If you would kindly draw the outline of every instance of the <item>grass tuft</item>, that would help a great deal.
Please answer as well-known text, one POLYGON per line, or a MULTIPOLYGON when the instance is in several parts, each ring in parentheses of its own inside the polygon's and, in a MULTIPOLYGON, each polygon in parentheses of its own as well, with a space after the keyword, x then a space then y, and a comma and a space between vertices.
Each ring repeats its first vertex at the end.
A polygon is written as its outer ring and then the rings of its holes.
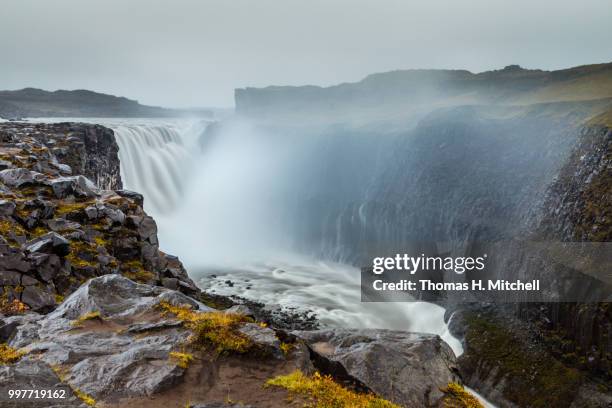
POLYGON ((299 369, 290 374, 273 378, 266 382, 266 387, 273 386, 286 389, 292 394, 299 395, 308 398, 312 404, 306 404, 305 407, 322 408, 400 408, 400 406, 371 394, 358 393, 348 389, 338 384, 329 376, 323 376, 317 372, 311 376, 306 376, 299 369))
POLYGON ((175 352, 170 352, 169 354, 170 358, 176 360, 178 366, 184 369, 188 369, 190 362, 194 359, 193 355, 189 353, 175 352))
POLYGON ((11 347, 5 343, 0 343, 0 365, 5 365, 14 363, 20 360, 22 356, 26 354, 26 352, 11 347))
POLYGON ((217 353, 221 354, 230 352, 239 353, 244 353, 250 350, 254 345, 250 339, 245 335, 239 332, 239 328, 245 323, 252 320, 240 314, 217 312, 199 312, 185 306, 174 306, 167 302, 160 302, 159 306, 166 312, 176 315, 178 319, 182 321, 185 327, 192 331, 194 335, 192 340, 195 345, 213 347, 217 353))
POLYGON ((445 395, 443 399, 444 408, 484 408, 478 399, 473 395, 466 391, 462 385, 457 383, 451 382, 447 386, 440 389, 445 395))

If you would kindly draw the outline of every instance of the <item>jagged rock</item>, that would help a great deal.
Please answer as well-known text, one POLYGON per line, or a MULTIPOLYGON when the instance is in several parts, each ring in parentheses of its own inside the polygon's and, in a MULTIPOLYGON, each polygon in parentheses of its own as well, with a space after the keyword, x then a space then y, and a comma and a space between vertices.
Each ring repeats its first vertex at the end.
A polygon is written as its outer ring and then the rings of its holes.
POLYGON ((12 216, 15 211, 16 206, 14 202, 5 200, 0 200, 0 215, 8 216, 12 216))
POLYGON ((80 197, 94 197, 99 194, 99 190, 92 181, 81 175, 77 176, 61 177, 50 180, 49 183, 54 193, 57 198, 65 198, 72 194, 80 197))
POLYGON ((0 180, 6 185, 19 188, 25 185, 32 184, 40 183, 45 180, 45 176, 40 173, 31 171, 24 168, 13 168, 0 171, 0 180))
POLYGON ((27 272, 30 268, 30 264, 25 258, 25 254, 21 252, 15 252, 5 253, 0 257, 0 270, 7 270, 23 272, 27 272))
POLYGON ((444 395, 439 389, 451 382, 458 381, 455 357, 450 347, 435 335, 386 330, 365 329, 361 330, 339 329, 330 329, 309 332, 299 331, 293 333, 305 341, 312 350, 323 359, 330 368, 355 379, 377 394, 403 406, 437 406, 444 395))
POLYGON ((94 311, 99 311, 104 317, 115 317, 134 314, 151 309, 162 300, 175 305, 188 305, 197 310, 206 311, 214 310, 193 299, 179 292, 169 290, 161 287, 141 284, 132 281, 120 275, 105 275, 88 281, 72 294, 54 311, 47 317, 51 319, 55 318, 74 319, 83 314, 94 311))
POLYGON ((116 193, 121 196, 130 199, 140 206, 143 206, 144 200, 144 198, 142 194, 133 191, 127 190, 117 190, 116 193))
POLYGON ((33 357, 25 357, 15 364, 11 365, 0 366, 0 389, 3 393, 2 404, 2 408, 35 407, 77 407, 81 408, 84 406, 83 402, 74 395, 72 389, 66 384, 62 382, 49 366, 49 365, 33 357), (17 390, 29 389, 40 390, 57 390, 65 394, 65 399, 49 399, 29 400, 15 399, 11 400, 6 397, 8 389, 17 390))
POLYGON ((61 256, 66 256, 70 251, 70 242, 62 236, 53 231, 48 233, 28 242, 24 246, 24 250, 25 250, 31 253, 35 252, 52 253, 61 256))
POLYGON ((206 312, 214 310, 178 292, 154 286, 138 284, 118 275, 107 275, 90 280, 70 296, 54 311, 44 317, 25 321, 18 327, 10 343, 12 347, 25 347, 33 353, 41 353, 40 358, 48 364, 71 365, 65 378, 68 383, 97 398, 112 394, 114 396, 135 396, 150 395, 171 387, 183 374, 184 370, 169 358, 169 352, 180 348, 187 340, 191 333, 182 327, 176 319, 170 318, 148 321, 142 316, 146 313, 153 316, 158 304, 162 301, 177 305, 187 305, 206 312), (100 312, 101 318, 92 323, 101 327, 95 330, 77 330, 73 324, 74 320, 87 313, 100 312), (127 325, 125 330, 117 330, 117 324, 127 325), (132 333, 147 333, 143 336, 133 337, 132 333))
POLYGON ((81 228, 81 224, 61 218, 56 218, 58 219, 54 219, 46 221, 47 226, 52 230, 56 232, 61 232, 66 231, 77 230, 81 228))
POLYGON ((16 286, 21 285, 21 278, 22 274, 18 273, 19 272, 7 271, 0 271, 0 286, 16 286))
POLYGON ((249 317, 254 317, 254 313, 253 312, 248 306, 241 304, 237 304, 223 311, 226 313, 234 313, 243 315, 249 317))
POLYGON ((8 169, 13 167, 13 164, 10 162, 5 160, 1 160, 0 158, 0 170, 3 170, 8 169))
POLYGON ((283 358, 283 353, 280 347, 280 342, 273 330, 267 327, 262 327, 255 323, 247 323, 238 331, 247 336, 253 342, 263 347, 267 351, 273 353, 271 354, 278 358, 283 358))
POLYGON ((37 286, 26 286, 21 294, 21 301, 29 306, 33 310, 37 311, 42 310, 47 310, 55 305, 55 300, 48 290, 43 289, 37 286))

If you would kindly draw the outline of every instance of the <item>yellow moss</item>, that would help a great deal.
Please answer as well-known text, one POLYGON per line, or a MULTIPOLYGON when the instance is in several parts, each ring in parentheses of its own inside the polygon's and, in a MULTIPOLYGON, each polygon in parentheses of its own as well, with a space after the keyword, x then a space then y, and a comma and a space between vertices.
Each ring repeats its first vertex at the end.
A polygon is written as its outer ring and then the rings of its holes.
POLYGON ((258 325, 262 328, 266 328, 268 327, 267 323, 263 322, 258 322, 258 325))
POLYGON ((235 352, 236 353, 244 353, 250 350, 253 346, 252 341, 246 336, 239 332, 239 328, 245 323, 251 321, 248 317, 240 314, 215 312, 197 312, 185 306, 174 306, 166 302, 160 302, 160 307, 165 311, 176 315, 178 319, 182 321, 185 327, 191 330, 194 334, 192 340, 194 344, 198 345, 214 347, 217 353, 235 352))
POLYGON ((20 359, 25 353, 24 351, 13 348, 4 343, 0 343, 0 365, 5 365, 14 363, 20 360, 20 359))
POLYGON ((97 319, 102 321, 102 317, 99 311, 94 311, 96 312, 90 312, 83 315, 82 315, 78 318, 72 322, 72 326, 73 326, 77 327, 82 325, 85 321, 97 319))
POLYGON ((64 296, 59 294, 55 294, 55 301, 58 305, 59 304, 63 302, 65 297, 64 296))
POLYGON ((310 400, 313 404, 304 405, 318 408, 400 408, 400 406, 371 394, 358 393, 348 389, 338 384, 329 376, 323 376, 317 373, 311 376, 306 376, 299 369, 290 374, 273 378, 266 382, 266 386, 274 386, 287 389, 290 393, 305 397, 310 400))
POLYGON ((293 348, 294 347, 293 344, 281 342, 280 347, 280 348, 284 355, 287 355, 293 348))
POLYGON ((77 212, 82 211, 87 207, 93 203, 88 201, 86 202, 59 202, 56 211, 56 215, 65 215, 73 212, 77 212))
POLYGON ((24 303, 17 299, 13 299, 12 301, 9 301, 5 292, 0 299, 0 314, 9 315, 21 314, 28 310, 28 306, 24 303))
POLYGON ((100 236, 96 236, 94 239, 95 243, 100 246, 106 246, 108 242, 103 238, 105 237, 100 236))
POLYGON ((443 399, 444 407, 447 408, 484 408, 475 396, 466 391, 462 385, 457 383, 452 382, 440 390, 446 395, 443 399))
POLYGON ((89 406, 95 407, 96 403, 95 399, 91 396, 83 392, 77 388, 72 388, 74 394, 86 404, 89 406))
POLYGON ((155 274, 145 269, 141 261, 139 260, 132 260, 134 261, 125 262, 121 264, 120 268, 122 272, 122 275, 134 281, 142 283, 146 283, 151 281, 155 279, 155 274))
POLYGON ((176 352, 170 352, 169 354, 171 359, 173 359, 177 361, 177 365, 182 368, 186 369, 194 358, 192 354, 188 353, 176 352))
POLYGON ((31 230, 30 234, 33 237, 39 237, 49 232, 48 230, 44 228, 39 226, 40 227, 36 227, 32 232, 31 230))
POLYGON ((26 232, 24 228, 16 222, 10 221, 7 219, 2 219, 0 222, 0 234, 6 237, 8 237, 10 233, 12 233, 18 236, 26 236, 26 232))

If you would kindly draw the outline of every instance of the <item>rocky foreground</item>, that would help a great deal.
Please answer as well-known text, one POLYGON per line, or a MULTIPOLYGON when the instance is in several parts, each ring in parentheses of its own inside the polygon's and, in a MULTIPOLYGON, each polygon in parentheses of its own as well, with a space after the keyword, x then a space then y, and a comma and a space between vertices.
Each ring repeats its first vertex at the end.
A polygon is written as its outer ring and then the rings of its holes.
POLYGON ((219 301, 199 292, 178 259, 159 250, 155 221, 142 210, 142 195, 122 189, 116 145, 112 131, 99 126, 67 123, 53 125, 0 123, 0 384, 0 407, 66 407, 87 406, 110 407, 202 407, 245 406, 260 407, 313 406, 388 407, 479 407, 479 402, 463 390, 453 351, 436 335, 378 330, 290 330, 244 305, 232 305, 230 300, 219 301), (18 396, 8 390, 36 390, 18 396))

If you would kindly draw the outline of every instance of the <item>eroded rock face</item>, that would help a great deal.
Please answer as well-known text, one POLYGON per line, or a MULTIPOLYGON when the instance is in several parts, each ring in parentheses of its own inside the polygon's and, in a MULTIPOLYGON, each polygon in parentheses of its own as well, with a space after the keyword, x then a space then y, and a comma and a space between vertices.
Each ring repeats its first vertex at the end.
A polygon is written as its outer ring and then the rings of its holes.
POLYGON ((357 380, 365 387, 386 399, 406 407, 427 406, 438 406, 444 394, 439 390, 450 382, 458 381, 455 357, 450 347, 435 335, 385 330, 372 330, 330 329, 310 332, 300 331, 293 333, 306 342, 312 351, 319 356, 332 362, 339 363, 341 367, 327 366, 332 370, 346 370, 346 374, 357 380))
POLYGON ((1 127, 0 159, 6 162, 5 169, 0 171, 0 238, 0 281, 2 285, 0 296, 8 301, 17 299, 35 311, 49 311, 65 296, 73 292, 87 279, 111 273, 120 273, 138 281, 167 286, 188 293, 197 293, 198 289, 188 276, 178 258, 159 252, 156 222, 142 210, 143 199, 140 194, 123 190, 107 190, 121 188, 117 148, 112 131, 100 126, 80 124, 37 124, 3 123, 1 127))

